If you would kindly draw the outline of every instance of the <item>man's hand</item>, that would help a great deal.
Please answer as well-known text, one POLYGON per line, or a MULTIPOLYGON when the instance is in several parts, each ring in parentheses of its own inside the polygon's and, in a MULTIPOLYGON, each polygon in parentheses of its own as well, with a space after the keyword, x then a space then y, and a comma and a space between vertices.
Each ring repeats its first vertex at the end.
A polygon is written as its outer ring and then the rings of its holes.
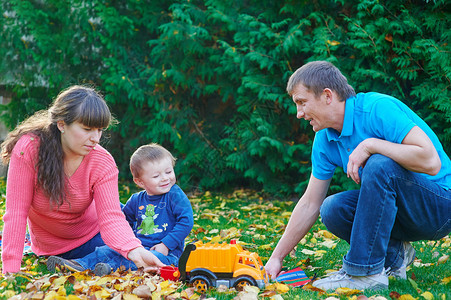
POLYGON ((161 267, 165 266, 154 254, 147 250, 142 247, 138 247, 130 251, 128 255, 128 259, 132 260, 136 265, 138 268, 143 267, 145 271, 152 272, 158 272, 161 267))
POLYGON ((305 192, 294 208, 284 233, 279 241, 270 258, 266 264, 265 269, 270 278, 275 279, 280 274, 283 264, 283 260, 290 252, 308 232, 316 221, 318 219, 320 206, 325 198, 331 179, 325 180, 318 179, 311 175, 309 183, 305 192))
POLYGON ((274 258, 270 258, 264 267, 269 277, 274 280, 280 274, 282 267, 282 261, 279 260, 274 258))
POLYGON ((405 137, 401 144, 388 141, 376 138, 370 138, 363 141, 358 145, 350 155, 347 167, 347 175, 353 179, 356 183, 360 184, 359 167, 364 167, 369 157, 374 154, 381 154, 393 160, 406 169, 413 172, 424 173, 433 176, 437 174, 441 168, 441 160, 432 142, 423 130, 417 126, 414 126, 405 137))
POLYGON ((347 178, 351 177, 354 182, 360 184, 359 168, 364 167, 368 159, 372 154, 368 148, 368 144, 371 143, 372 138, 363 141, 357 146, 349 156, 349 160, 347 166, 347 178))
POLYGON ((166 256, 169 254, 169 250, 167 246, 162 243, 158 243, 160 244, 157 244, 150 248, 150 250, 154 250, 160 253, 161 253, 166 256))

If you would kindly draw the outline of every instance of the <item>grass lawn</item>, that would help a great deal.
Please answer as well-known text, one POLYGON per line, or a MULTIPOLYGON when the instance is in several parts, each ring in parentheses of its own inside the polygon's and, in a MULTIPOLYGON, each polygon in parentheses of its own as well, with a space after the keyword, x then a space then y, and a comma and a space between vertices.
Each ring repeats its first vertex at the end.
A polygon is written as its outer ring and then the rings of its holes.
MULTIPOLYGON (((258 299, 272 299, 358 299, 372 298, 377 299, 451 299, 450 285, 451 277, 450 252, 451 236, 438 241, 421 241, 412 243, 417 252, 415 263, 407 270, 408 280, 397 280, 390 278, 389 290, 360 292, 345 290, 327 294, 322 292, 299 288, 288 288, 283 285, 277 286, 273 285, 265 290, 257 291, 250 288, 240 294, 233 289, 209 289, 206 295, 193 294, 193 290, 189 285, 179 282, 170 282, 162 280, 159 276, 127 271, 117 272, 113 276, 97 277, 87 271, 79 273, 62 272, 50 275, 45 268, 45 259, 30 255, 24 256, 22 273, 12 277, 1 277, 0 282, 0 299, 95 299, 137 299, 137 293, 141 298, 162 299, 258 299)), ((194 212, 195 225, 187 241, 221 242, 228 243, 234 238, 247 250, 258 253, 265 264, 282 234, 295 203, 264 198, 255 192, 239 190, 231 194, 213 195, 208 192, 190 197, 194 212)), ((287 270, 300 266, 310 278, 320 277, 331 271, 340 269, 343 256, 349 248, 347 244, 330 234, 318 220, 309 233, 283 262, 287 270)), ((122 201, 126 200, 132 192, 128 186, 122 186, 120 190, 122 201)), ((4 182, 1 182, 2 198, 0 208, 0 216, 4 211, 4 182)))

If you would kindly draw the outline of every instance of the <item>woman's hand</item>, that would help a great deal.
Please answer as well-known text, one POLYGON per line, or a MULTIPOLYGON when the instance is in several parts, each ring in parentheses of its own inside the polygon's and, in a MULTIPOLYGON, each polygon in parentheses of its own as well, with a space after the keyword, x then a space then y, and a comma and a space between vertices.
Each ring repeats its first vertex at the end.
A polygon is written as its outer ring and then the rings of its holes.
POLYGON ((132 250, 128 253, 128 259, 132 260, 136 265, 138 268, 143 267, 145 271, 152 272, 158 272, 161 267, 165 266, 154 254, 147 250, 142 247, 139 247, 132 250))
POLYGON ((154 250, 166 256, 169 254, 169 250, 167 246, 162 243, 158 243, 160 244, 157 244, 150 248, 150 250, 154 250))

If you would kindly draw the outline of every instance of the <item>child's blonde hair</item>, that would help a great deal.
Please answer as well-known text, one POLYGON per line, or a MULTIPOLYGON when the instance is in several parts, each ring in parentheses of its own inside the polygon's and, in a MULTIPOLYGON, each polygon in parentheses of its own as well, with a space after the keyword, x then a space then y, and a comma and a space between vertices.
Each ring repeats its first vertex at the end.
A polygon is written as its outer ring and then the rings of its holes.
POLYGON ((134 178, 139 178, 142 171, 142 167, 144 163, 149 162, 153 162, 158 161, 165 158, 170 158, 174 167, 176 158, 164 147, 156 143, 152 143, 150 144, 144 145, 138 148, 132 155, 130 161, 130 170, 134 178))

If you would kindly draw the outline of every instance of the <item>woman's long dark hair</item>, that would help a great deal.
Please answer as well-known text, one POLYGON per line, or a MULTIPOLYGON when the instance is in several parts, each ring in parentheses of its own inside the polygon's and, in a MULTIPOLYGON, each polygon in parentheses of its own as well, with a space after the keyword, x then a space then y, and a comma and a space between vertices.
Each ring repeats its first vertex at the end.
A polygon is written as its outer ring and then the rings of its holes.
POLYGON ((2 160, 5 165, 9 163, 13 149, 19 139, 24 135, 30 133, 34 134, 40 138, 40 144, 37 164, 38 182, 49 198, 50 204, 60 206, 66 200, 64 164, 64 154, 61 141, 61 133, 57 126, 57 121, 63 121, 67 126, 77 121, 87 127, 94 128, 107 128, 112 118, 109 108, 101 95, 92 88, 84 86, 76 85, 68 88, 60 93, 54 101, 51 107, 47 110, 37 112, 32 116, 24 121, 11 132, 9 134, 1 146, 1 150, 2 160))

